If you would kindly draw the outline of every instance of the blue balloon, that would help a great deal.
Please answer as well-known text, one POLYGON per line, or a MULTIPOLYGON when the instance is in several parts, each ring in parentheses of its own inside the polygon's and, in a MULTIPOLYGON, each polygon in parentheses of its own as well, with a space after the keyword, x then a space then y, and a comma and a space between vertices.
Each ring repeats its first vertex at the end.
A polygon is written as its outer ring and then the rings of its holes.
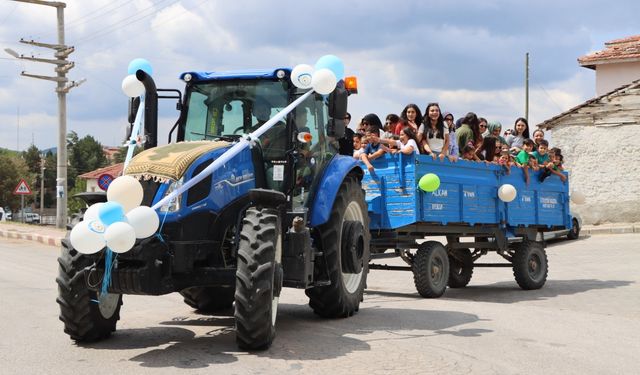
POLYGON ((137 70, 142 70, 146 73, 151 76, 153 71, 153 70, 150 63, 145 59, 141 58, 136 58, 129 63, 128 68, 128 74, 136 74, 137 70))
POLYGON ((116 222, 124 221, 125 218, 123 206, 119 203, 111 201, 108 201, 101 205, 98 212, 98 216, 101 222, 106 226, 108 226, 116 222))
POLYGON ((331 70, 339 81, 344 78, 344 65, 341 59, 333 55, 326 55, 317 60, 315 66, 315 70, 317 71, 324 68, 331 70))

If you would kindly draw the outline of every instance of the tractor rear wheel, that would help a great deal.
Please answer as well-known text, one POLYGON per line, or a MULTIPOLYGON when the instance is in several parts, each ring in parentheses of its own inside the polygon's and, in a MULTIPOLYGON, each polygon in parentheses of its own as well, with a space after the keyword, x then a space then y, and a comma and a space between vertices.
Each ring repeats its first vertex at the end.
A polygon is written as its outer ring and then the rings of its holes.
POLYGON ((247 210, 243 221, 238 251, 238 262, 236 274, 235 307, 236 340, 239 347, 244 350, 264 350, 270 346, 275 336, 275 327, 278 303, 283 281, 283 274, 281 262, 282 256, 282 250, 281 225, 278 211, 270 208, 260 208, 252 207, 247 210))
POLYGON ((356 177, 348 175, 340 186, 328 222, 318 227, 319 240, 323 257, 317 258, 315 266, 317 275, 321 275, 329 279, 330 285, 314 287, 306 290, 310 306, 316 314, 326 318, 339 318, 351 316, 358 311, 360 302, 362 301, 368 272, 369 254, 369 222, 364 193, 356 177))

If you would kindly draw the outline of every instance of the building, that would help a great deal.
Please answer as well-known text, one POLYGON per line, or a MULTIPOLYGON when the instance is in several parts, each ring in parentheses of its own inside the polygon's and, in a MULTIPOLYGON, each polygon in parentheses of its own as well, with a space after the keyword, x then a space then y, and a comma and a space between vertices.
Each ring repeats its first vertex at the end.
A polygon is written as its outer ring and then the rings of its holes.
POLYGON ((600 96, 640 78, 640 35, 636 35, 621 39, 617 39, 605 43, 605 50, 594 52, 578 58, 579 65, 596 71, 596 96, 600 96))
POLYGON ((87 180, 87 185, 86 192, 96 192, 105 191, 99 185, 99 180, 101 176, 106 175, 116 178, 122 174, 123 167, 124 163, 120 163, 105 167, 89 172, 82 174, 77 177, 87 180))
POLYGON ((537 125, 541 129, 552 132, 553 146, 561 148, 565 161, 565 168, 570 171, 570 181, 571 189, 584 193, 586 197, 586 204, 572 206, 572 210, 581 216, 585 224, 593 224, 623 222, 640 222, 640 158, 640 140, 634 136, 640 133, 640 48, 640 35, 606 43, 607 48, 603 51, 584 56, 577 60, 582 66, 596 70, 596 80, 599 91, 615 82, 626 81, 602 94, 537 125))

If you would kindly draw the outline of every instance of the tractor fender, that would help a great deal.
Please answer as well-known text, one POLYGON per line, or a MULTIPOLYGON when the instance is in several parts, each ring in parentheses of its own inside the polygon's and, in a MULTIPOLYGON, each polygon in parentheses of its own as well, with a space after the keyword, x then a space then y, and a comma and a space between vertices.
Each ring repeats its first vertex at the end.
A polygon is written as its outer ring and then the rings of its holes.
POLYGON ((327 166, 316 189, 314 200, 311 205, 311 212, 310 227, 316 227, 327 222, 329 218, 337 193, 343 181, 348 174, 355 174, 360 181, 363 176, 363 171, 360 166, 358 161, 352 157, 343 155, 335 155, 327 166))

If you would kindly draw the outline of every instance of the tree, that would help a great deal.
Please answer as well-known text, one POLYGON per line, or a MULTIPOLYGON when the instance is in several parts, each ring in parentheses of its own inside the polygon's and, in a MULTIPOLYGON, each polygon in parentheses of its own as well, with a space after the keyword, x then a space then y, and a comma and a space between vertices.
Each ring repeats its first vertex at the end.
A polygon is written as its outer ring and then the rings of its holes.
POLYGON ((77 176, 94 170, 106 166, 108 162, 104 154, 102 145, 93 138, 92 136, 88 135, 79 140, 77 133, 72 131, 67 137, 69 152, 69 161, 70 167, 67 174, 68 188, 70 192, 75 186, 77 176))
POLYGON ((12 211, 16 211, 20 206, 20 196, 12 194, 14 190, 21 178, 24 178, 29 185, 32 186, 35 180, 34 176, 30 174, 26 164, 22 158, 8 155, 3 153, 4 154, 0 154, 0 205, 3 207, 10 207, 12 211))

